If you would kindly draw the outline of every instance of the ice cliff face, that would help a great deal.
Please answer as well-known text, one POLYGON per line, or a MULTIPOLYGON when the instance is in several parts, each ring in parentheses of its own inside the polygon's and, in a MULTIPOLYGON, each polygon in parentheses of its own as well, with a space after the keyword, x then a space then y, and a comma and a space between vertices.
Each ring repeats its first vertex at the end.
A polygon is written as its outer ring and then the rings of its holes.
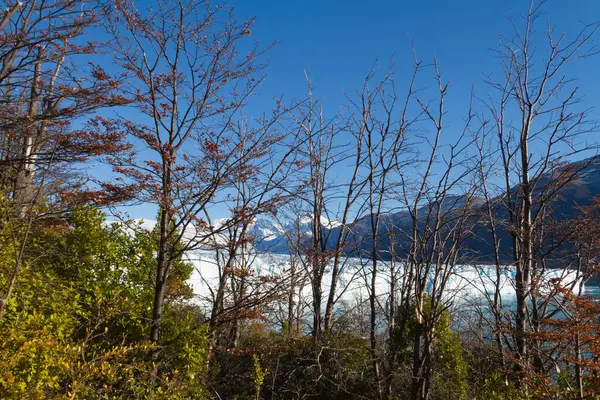
MULTIPOLYGON (((451 302, 457 307, 475 302, 484 304, 487 296, 493 296, 497 281, 503 303, 508 306, 515 301, 515 270, 511 267, 501 267, 498 272, 495 266, 483 265, 474 266, 459 265, 448 268, 451 273, 445 289, 446 301, 451 302)), ((366 279, 370 277, 370 261, 351 258, 344 263, 338 282, 338 292, 340 296, 340 301, 349 304, 368 298, 366 279)), ((208 251, 200 251, 191 256, 190 260, 196 267, 190 282, 193 287, 199 303, 205 303, 209 301, 211 287, 216 287, 219 275, 214 254, 208 251)), ((252 256, 251 268, 258 276, 278 275, 288 268, 288 259, 286 255, 272 254, 262 254, 258 256, 252 256)), ((573 287, 573 291, 584 290, 583 282, 578 280, 575 271, 554 269, 546 271, 540 280, 540 293, 549 292, 553 286, 553 282, 560 281, 563 286, 573 287)), ((383 297, 389 293, 390 280, 389 264, 378 260, 378 278, 376 284, 376 292, 383 297)), ((323 291, 328 292, 331 282, 331 275, 328 270, 323 280, 323 291)), ((308 281, 302 294, 307 300, 312 293, 308 281)), ((425 290, 432 291, 434 283, 432 275, 425 290)), ((402 274, 401 267, 398 273, 402 274)))

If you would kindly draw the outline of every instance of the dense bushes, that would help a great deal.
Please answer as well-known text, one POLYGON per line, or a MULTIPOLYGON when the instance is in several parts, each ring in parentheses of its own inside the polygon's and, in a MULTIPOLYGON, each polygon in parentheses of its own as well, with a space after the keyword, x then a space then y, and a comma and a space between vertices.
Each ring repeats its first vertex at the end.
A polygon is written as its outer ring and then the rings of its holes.
MULTIPOLYGON (((192 270, 190 265, 182 261, 175 264, 170 279, 167 308, 162 325, 162 346, 158 348, 147 341, 148 323, 152 299, 156 244, 155 233, 122 224, 106 222, 102 213, 92 208, 75 210, 66 223, 42 224, 32 227, 33 244, 24 255, 23 273, 18 274, 18 290, 7 305, 7 312, 0 324, 0 397, 8 399, 40 398, 123 399, 135 398, 166 399, 210 398, 214 392, 227 399, 285 399, 310 398, 349 399, 372 398, 374 390, 369 342, 348 323, 316 340, 311 337, 282 332, 260 321, 249 320, 240 322, 240 340, 236 348, 211 347, 205 317, 191 300, 191 290, 185 282, 192 270)), ((485 389, 471 390, 468 383, 477 371, 470 371, 464 359, 460 338, 450 328, 451 314, 442 310, 435 327, 432 347, 435 371, 432 392, 435 399, 461 399, 485 389)), ((396 333, 396 360, 387 383, 391 398, 407 398, 410 389, 412 340, 417 323, 412 309, 404 330, 396 333)), ((496 393, 494 376, 484 377, 489 393, 496 393)), ((471 366, 477 368, 476 357, 469 353, 471 366)), ((4 258, 11 257, 10 247, 4 246, 4 258)))
POLYGON ((26 259, 16 285, 18 289, 7 304, 7 312, 0 324, 0 397, 8 399, 43 398, 127 399, 132 398, 204 398, 204 378, 208 345, 206 331, 196 307, 186 302, 191 293, 185 282, 191 272, 191 267, 181 261, 174 270, 163 332, 167 346, 157 350, 146 340, 148 328, 148 307, 152 298, 153 233, 141 231, 136 233, 119 224, 107 224, 101 213, 94 209, 81 209, 73 213, 66 226, 59 224, 52 228, 42 225, 32 227, 36 245, 23 255, 26 259), (159 358, 150 357, 158 350, 159 358))
MULTIPOLYGON (((186 283, 192 271, 191 265, 181 260, 175 263, 170 278, 160 346, 147 341, 157 239, 154 233, 126 224, 108 223, 98 209, 87 208, 74 211, 65 223, 47 222, 31 225, 31 244, 24 253, 15 293, 11 296, 0 324, 0 399, 198 399, 211 398, 234 399, 362 399, 374 397, 375 387, 370 342, 355 321, 340 321, 336 328, 318 338, 288 331, 262 319, 242 318, 238 320, 239 338, 235 346, 220 346, 224 341, 209 332, 207 318, 192 298, 192 290, 186 283)), ((415 309, 397 312, 398 324, 390 342, 385 329, 378 330, 378 356, 386 376, 385 385, 389 400, 411 398, 415 337, 422 352, 427 345, 431 356, 432 380, 428 383, 431 399, 463 399, 568 398, 576 396, 574 366, 579 361, 566 357, 551 371, 526 375, 527 391, 517 387, 510 360, 503 360, 495 345, 478 337, 479 331, 461 336, 452 329, 452 315, 445 307, 432 310, 430 298, 424 297, 422 321, 436 321, 432 329, 422 329, 415 309)), ((598 341, 594 334, 597 303, 565 294, 580 322, 576 332, 564 318, 548 322, 543 340, 561 344, 557 348, 569 356, 575 332, 579 334, 582 348, 588 356, 596 351, 598 341)), ((17 252, 11 234, 23 227, 3 225, 2 259, 8 266, 17 252)), ((597 378, 592 374, 581 376, 585 389, 593 391, 597 378)), ((593 372, 595 360, 588 358, 581 361, 593 372)), ((11 269, 3 269, 1 278, 5 281, 11 269)))

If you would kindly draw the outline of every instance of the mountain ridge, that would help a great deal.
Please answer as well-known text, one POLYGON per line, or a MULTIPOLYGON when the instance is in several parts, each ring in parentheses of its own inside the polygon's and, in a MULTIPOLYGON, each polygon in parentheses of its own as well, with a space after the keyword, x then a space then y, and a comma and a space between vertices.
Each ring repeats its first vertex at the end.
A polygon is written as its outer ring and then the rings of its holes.
MULTIPOLYGON (((540 177, 537 190, 544 190, 552 182, 570 171, 575 171, 576 175, 559 190, 559 196, 552 201, 553 216, 559 220, 574 218, 580 214, 580 208, 589 204, 593 198, 600 195, 600 158, 593 157, 582 160, 572 162, 556 168, 540 177)), ((413 222, 407 209, 393 213, 386 213, 382 215, 381 233, 389 232, 389 226, 394 227, 396 243, 395 248, 397 253, 406 252, 409 238, 405 235, 413 222)), ((474 232, 465 242, 465 249, 463 253, 469 253, 470 257, 482 261, 489 261, 493 255, 492 240, 491 235, 483 222, 478 222, 474 228, 474 232)), ((348 254, 370 251, 372 243, 369 237, 370 225, 370 215, 366 215, 352 222, 352 229, 348 241, 353 244, 344 251, 348 254)), ((257 250, 280 254, 289 252, 288 240, 285 229, 264 241, 264 235, 257 234, 257 250)), ((327 248, 332 249, 340 234, 341 224, 335 226, 329 221, 322 224, 327 248)), ((507 231, 503 229, 500 233, 501 241, 501 259, 510 260, 509 240, 507 231)), ((489 200, 498 219, 506 218, 503 208, 499 206, 503 200, 504 195, 498 195, 489 200)), ((463 195, 449 195, 445 200, 445 207, 459 208, 463 195)), ((383 235, 379 242, 380 257, 385 258, 390 246, 388 235, 383 235)), ((475 197, 472 201, 474 209, 482 212, 487 209, 485 199, 475 197)), ((307 218, 311 221, 298 221, 304 227, 299 231, 312 233, 312 218, 307 218)), ((422 205, 422 209, 430 207, 432 203, 422 205)), ((308 247, 310 242, 306 236, 305 241, 308 247)), ((514 194, 518 191, 518 187, 513 187, 514 194)))

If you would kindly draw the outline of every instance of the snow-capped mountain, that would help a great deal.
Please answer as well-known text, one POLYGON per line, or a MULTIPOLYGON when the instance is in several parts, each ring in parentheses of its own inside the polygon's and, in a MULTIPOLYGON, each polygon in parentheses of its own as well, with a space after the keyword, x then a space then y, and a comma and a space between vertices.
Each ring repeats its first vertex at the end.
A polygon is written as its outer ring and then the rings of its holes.
MULTIPOLYGON (((568 219, 576 217, 580 212, 580 208, 589 204, 593 198, 600 195, 600 161, 596 159, 588 159, 562 166, 540 178, 536 191, 540 191, 565 171, 574 170, 578 172, 577 176, 561 189, 557 198, 552 203, 552 211, 557 219, 568 219)), ((289 251, 291 242, 295 248, 298 244, 304 248, 310 246, 313 233, 313 215, 305 214, 283 224, 271 215, 259 215, 250 227, 249 235, 255 238, 255 248, 261 252, 285 254, 289 251)), ((381 214, 380 232, 384 233, 388 226, 392 226, 398 231, 395 237, 398 255, 407 245, 408 237, 406 232, 410 232, 411 217, 407 210, 381 214)), ((482 262, 489 260, 492 255, 491 241, 488 230, 484 223, 476 223, 472 229, 473 235, 465 242, 465 248, 482 262)), ((348 250, 349 254, 371 249, 370 216, 365 215, 351 224, 350 240, 354 247, 348 250)), ((323 228, 323 235, 328 248, 332 248, 341 231, 341 222, 321 217, 320 223, 323 228)), ((464 196, 448 196, 440 207, 445 210, 459 209, 464 203, 464 196)), ((493 209, 499 219, 506 218, 506 211, 502 207, 502 198, 491 199, 493 209)), ((507 246, 510 242, 506 232, 501 231, 501 253, 505 255, 506 260, 510 260, 510 250, 507 246)), ((388 235, 383 235, 379 242, 382 249, 389 249, 388 235)), ((485 202, 477 198, 472 206, 477 209, 485 210, 485 202)), ((213 220, 213 227, 218 228, 227 222, 226 218, 213 220)), ((218 234, 217 241, 226 242, 228 233, 226 230, 218 234)), ((147 229, 151 229, 155 221, 145 221, 147 229)), ((517 192, 518 187, 512 189, 517 192)), ((426 204, 422 207, 431 207, 426 204)))
MULTIPOLYGON (((287 253, 290 247, 290 243, 294 243, 294 247, 299 244, 301 247, 310 246, 310 239, 313 234, 313 221, 314 219, 312 215, 301 215, 297 219, 289 221, 284 225, 276 221, 274 217, 266 216, 259 216, 251 231, 256 240, 256 248, 260 251, 275 253, 287 253)), ((325 234, 332 232, 342 224, 338 221, 330 220, 321 216, 320 221, 325 234)))
MULTIPOLYGON (((588 159, 557 167, 553 172, 543 175, 537 184, 536 192, 540 192, 558 177, 569 171, 578 171, 577 176, 561 188, 558 197, 552 203, 552 211, 557 219, 568 219, 576 217, 580 212, 580 208, 589 204, 593 198, 600 195, 600 159, 588 159)), ((277 230, 273 236, 269 236, 269 246, 261 246, 262 250, 278 253, 286 253, 288 248, 284 232, 300 234, 308 240, 312 234, 312 216, 306 215, 299 218, 296 223, 288 223, 283 231, 277 230)), ((410 231, 411 218, 407 211, 381 214, 381 230, 385 231, 386 226, 393 226, 399 231, 395 237, 398 244, 398 252, 405 246, 404 240, 409 240, 405 233, 410 231)), ((492 249, 485 224, 477 223, 473 229, 473 237, 467 240, 466 248, 481 260, 485 260, 491 257, 492 249)), ((351 234, 351 241, 359 244, 360 249, 371 249, 370 230, 370 216, 366 215, 355 221, 352 225, 351 234)), ((324 228, 324 234, 327 238, 328 246, 333 246, 340 232, 341 223, 321 218, 321 224, 324 228)), ((448 196, 441 206, 444 210, 460 209, 464 202, 464 196, 448 196)), ((499 219, 505 218, 502 198, 491 199, 492 206, 499 219)), ((480 209, 484 212, 486 203, 481 199, 474 199, 473 206, 475 210, 480 209)), ((511 241, 507 238, 501 241, 503 245, 502 252, 510 259, 510 249, 505 248, 511 241)), ((380 241, 381 248, 388 248, 389 244, 384 237, 380 241)), ((361 250, 355 247, 353 251, 361 250)), ((512 189, 517 192, 518 187, 512 189)), ((430 207, 430 204, 422 207, 430 207)))
POLYGON ((274 217, 266 216, 258 216, 255 220, 250 229, 251 235, 255 237, 257 241, 261 241, 267 242, 275 240, 285 234, 285 228, 275 220, 274 217))

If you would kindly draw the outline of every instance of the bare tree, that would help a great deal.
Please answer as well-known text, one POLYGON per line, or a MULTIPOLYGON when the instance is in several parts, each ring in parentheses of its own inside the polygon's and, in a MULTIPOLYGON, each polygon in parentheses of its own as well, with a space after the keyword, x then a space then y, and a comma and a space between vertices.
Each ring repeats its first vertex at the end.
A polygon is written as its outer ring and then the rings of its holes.
POLYGON ((448 86, 443 80, 435 62, 435 68, 438 96, 434 104, 417 99, 426 121, 430 123, 433 133, 431 139, 427 141, 430 150, 421 163, 423 169, 411 180, 402 172, 401 198, 410 216, 410 226, 407 232, 410 236, 410 246, 406 254, 404 275, 402 284, 400 306, 404 320, 399 322, 402 329, 406 327, 407 310, 414 308, 416 323, 412 339, 412 380, 411 397, 417 399, 426 399, 430 397, 433 384, 434 358, 433 348, 436 338, 435 326, 444 311, 449 308, 456 293, 448 290, 448 282, 454 274, 466 239, 471 231, 474 200, 474 185, 467 179, 472 171, 465 163, 471 143, 466 137, 467 129, 471 122, 470 110, 462 133, 446 149, 440 144, 444 128, 444 102, 448 86), (432 166, 439 161, 445 165, 445 171, 437 176, 432 166))
POLYGON ((359 178, 359 171, 363 161, 363 144, 361 138, 347 128, 339 113, 330 118, 325 116, 323 108, 314 97, 312 83, 308 74, 309 98, 289 115, 296 128, 301 144, 298 148, 298 161, 303 163, 306 177, 301 191, 306 210, 294 218, 308 218, 311 230, 309 243, 303 243, 301 236, 297 236, 291 244, 296 244, 296 254, 305 254, 298 258, 308 270, 311 284, 313 321, 312 332, 314 338, 320 337, 323 331, 330 332, 335 324, 334 307, 344 289, 338 287, 344 263, 349 237, 353 222, 360 214, 360 207, 355 207, 365 185, 359 178), (335 168, 349 168, 349 177, 339 181, 334 178, 335 168), (323 279, 327 271, 331 273, 328 293, 324 294, 323 279), (325 315, 323 317, 323 299, 326 298, 325 315))
MULTIPOLYGON (((421 99, 415 86, 423 66, 415 56, 412 75, 407 84, 405 96, 398 96, 392 65, 379 80, 374 69, 368 76, 357 100, 352 103, 356 111, 352 126, 364 142, 365 154, 359 181, 365 184, 363 201, 366 215, 352 234, 355 255, 360 256, 369 304, 369 339, 375 390, 379 398, 386 398, 392 391, 393 380, 397 373, 397 357, 402 345, 397 338, 408 332, 412 315, 416 313, 416 329, 411 330, 412 365, 411 398, 430 398, 434 369, 433 347, 436 339, 435 326, 443 312, 450 306, 454 294, 447 291, 447 283, 452 275, 471 225, 474 194, 472 182, 468 181, 472 169, 463 164, 471 141, 466 139, 467 128, 456 138, 456 142, 446 147, 440 144, 443 130, 444 102, 447 88, 435 64, 437 98, 429 102, 421 99), (387 346, 381 345, 379 324, 382 318, 387 319, 387 346), (446 169, 438 175, 433 165, 441 161, 446 169), (388 279, 389 291, 382 291, 382 283, 388 279), (425 155, 418 154, 421 147, 426 149, 425 155)), ((465 126, 471 124, 470 113, 465 126)))
POLYGON ((367 213, 370 248, 364 251, 370 261, 368 267, 370 276, 367 291, 369 295, 370 317, 369 333, 372 363, 376 389, 379 398, 385 398, 381 365, 377 351, 377 316, 382 308, 378 302, 377 283, 381 257, 381 243, 382 229, 386 223, 381 214, 386 210, 394 183, 392 174, 400 168, 398 164, 406 150, 406 131, 412 121, 407 120, 407 109, 412 100, 414 84, 420 65, 416 63, 403 109, 399 109, 400 119, 396 120, 396 109, 398 98, 395 89, 395 83, 391 72, 386 72, 381 80, 377 80, 374 68, 365 80, 359 100, 353 104, 356 112, 353 122, 357 136, 363 143, 366 154, 363 162, 365 170, 365 208, 367 213))
MULTIPOLYGON (((274 276, 264 273, 259 275, 257 270, 265 260, 263 252, 258 249, 262 239, 255 236, 252 230, 258 218, 262 216, 268 218, 297 195, 288 185, 288 180, 295 171, 296 167, 294 160, 297 145, 291 135, 285 145, 264 149, 264 154, 246 165, 229 178, 234 185, 230 190, 230 200, 225 202, 236 220, 232 222, 227 219, 219 224, 227 228, 216 227, 222 231, 211 238, 212 243, 207 247, 215 252, 219 276, 217 287, 213 291, 209 284, 212 295, 212 307, 209 323, 210 332, 216 341, 216 330, 225 321, 229 323, 230 329, 227 341, 229 347, 236 347, 239 336, 239 325, 242 320, 263 317, 266 309, 286 292, 288 281, 293 281, 293 276, 274 276)), ((249 150, 245 146, 257 146, 252 141, 246 142, 255 135, 248 135, 248 120, 236 125, 233 129, 238 145, 235 150, 242 155, 249 150)), ((205 217, 207 221, 211 220, 208 211, 205 217)))
MULTIPOLYGON (((571 168, 562 167, 571 157, 584 154, 594 147, 584 142, 585 136, 595 128, 589 121, 589 111, 579 107, 578 89, 566 74, 567 64, 595 53, 589 42, 598 29, 598 24, 584 26, 571 40, 565 34, 557 34, 554 26, 548 25, 545 36, 546 45, 542 48, 536 46, 538 32, 533 28, 540 23, 542 2, 532 2, 521 26, 513 20, 515 30, 513 37, 501 37, 498 51, 504 78, 496 81, 491 75, 488 82, 495 92, 486 102, 496 138, 494 150, 498 152, 503 183, 501 205, 493 205, 506 221, 502 229, 509 234, 511 242, 511 260, 516 272, 515 283, 517 302, 514 320, 515 370, 521 371, 529 369, 531 346, 540 347, 531 341, 529 334, 537 329, 547 307, 537 296, 539 278, 545 269, 549 254, 556 246, 548 246, 545 226, 553 203, 558 197, 562 188, 577 177, 579 172, 594 161, 594 157, 571 168)), ((494 247, 498 247, 500 238, 497 231, 498 213, 494 221, 491 210, 487 210, 494 230, 494 247)), ((534 364, 539 371, 542 367, 542 360, 536 356, 534 364)), ((495 299, 494 307, 499 308, 501 304, 495 299)))
MULTIPOLYGON (((251 34, 252 20, 237 22, 231 9, 223 6, 214 7, 208 1, 183 0, 174 2, 158 2, 157 7, 140 13, 131 1, 117 1, 106 9, 107 27, 111 35, 116 64, 129 74, 128 94, 135 96, 136 112, 139 116, 136 123, 124 118, 102 122, 100 127, 108 131, 124 131, 137 145, 136 151, 128 156, 115 157, 111 161, 114 170, 122 176, 123 185, 104 185, 106 191, 120 193, 157 206, 159 239, 152 321, 149 334, 151 341, 159 343, 165 289, 172 259, 209 244, 215 236, 255 214, 268 203, 278 199, 274 186, 278 181, 278 168, 272 167, 264 196, 254 195, 253 202, 234 210, 228 222, 217 228, 212 226, 208 217, 210 208, 226 199, 228 190, 238 190, 241 176, 248 182, 261 174, 259 165, 284 138, 275 128, 282 111, 278 106, 269 118, 257 119, 253 127, 244 126, 241 131, 235 122, 240 110, 262 80, 259 74, 264 66, 257 61, 263 51, 252 45, 243 53, 244 38, 251 34)), ((214 302, 221 304, 219 294, 214 302)))

